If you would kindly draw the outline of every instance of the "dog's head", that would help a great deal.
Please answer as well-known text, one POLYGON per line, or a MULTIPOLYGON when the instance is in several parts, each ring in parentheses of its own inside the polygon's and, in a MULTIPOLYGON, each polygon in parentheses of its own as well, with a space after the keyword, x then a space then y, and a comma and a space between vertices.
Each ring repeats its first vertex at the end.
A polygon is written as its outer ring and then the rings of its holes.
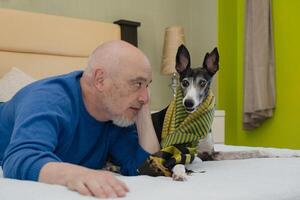
POLYGON ((196 109, 203 101, 208 94, 211 83, 212 78, 219 68, 219 56, 217 48, 214 48, 212 52, 206 54, 203 63, 203 67, 190 68, 190 57, 189 53, 187 49, 183 44, 178 49, 176 57, 176 69, 179 74, 179 78, 184 97, 183 100, 183 104, 188 112, 192 112, 196 110, 196 109))

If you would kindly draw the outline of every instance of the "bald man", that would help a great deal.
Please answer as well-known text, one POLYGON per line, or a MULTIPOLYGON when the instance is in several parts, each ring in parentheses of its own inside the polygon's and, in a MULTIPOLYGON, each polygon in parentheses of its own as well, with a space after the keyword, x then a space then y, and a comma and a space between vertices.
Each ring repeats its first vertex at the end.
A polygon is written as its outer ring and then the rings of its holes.
POLYGON ((30 180, 63 185, 84 195, 89 195, 102 198, 111 197, 124 197, 129 190, 126 185, 115 177, 111 172, 100 170, 105 164, 109 156, 114 163, 120 165, 122 175, 137 175, 137 170, 150 154, 157 152, 160 147, 153 128, 149 108, 149 99, 148 86, 152 79, 150 63, 146 57, 139 49, 123 41, 114 41, 105 43, 96 49, 89 58, 87 67, 84 72, 78 71, 37 81, 23 88, 9 101, 0 105, 0 162, 5 177, 26 180, 30 180))

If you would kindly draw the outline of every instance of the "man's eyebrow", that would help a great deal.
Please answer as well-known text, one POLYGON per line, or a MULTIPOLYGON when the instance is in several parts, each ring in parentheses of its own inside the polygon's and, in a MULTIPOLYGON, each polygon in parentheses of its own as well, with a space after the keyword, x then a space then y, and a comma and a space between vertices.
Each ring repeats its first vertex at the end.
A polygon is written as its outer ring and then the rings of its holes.
MULTIPOLYGON (((147 79, 143 77, 137 77, 129 80, 131 81, 129 82, 136 82, 140 81, 143 82, 147 82, 147 79)), ((151 79, 151 81, 152 81, 152 80, 151 79)))

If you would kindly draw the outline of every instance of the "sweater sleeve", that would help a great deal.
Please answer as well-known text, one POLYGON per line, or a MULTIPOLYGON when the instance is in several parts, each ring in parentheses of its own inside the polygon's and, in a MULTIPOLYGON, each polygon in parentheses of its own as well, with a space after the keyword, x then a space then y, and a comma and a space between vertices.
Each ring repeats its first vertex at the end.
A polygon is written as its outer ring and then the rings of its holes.
POLYGON ((150 154, 146 151, 139 145, 138 138, 136 130, 134 126, 133 126, 129 128, 126 128, 123 132, 119 134, 119 136, 114 144, 112 145, 110 149, 110 153, 112 157, 114 163, 120 166, 121 173, 122 175, 133 176, 138 175, 137 170, 142 164, 149 156, 150 154))
POLYGON ((29 101, 25 99, 23 102, 16 106, 16 111, 15 122, 13 131, 10 142, 4 154, 3 161, 3 172, 5 177, 26 180, 33 180, 37 182, 41 168, 48 162, 59 162, 61 161, 54 153, 57 143, 58 134, 60 129, 61 117, 55 105, 46 103, 42 101, 29 101))

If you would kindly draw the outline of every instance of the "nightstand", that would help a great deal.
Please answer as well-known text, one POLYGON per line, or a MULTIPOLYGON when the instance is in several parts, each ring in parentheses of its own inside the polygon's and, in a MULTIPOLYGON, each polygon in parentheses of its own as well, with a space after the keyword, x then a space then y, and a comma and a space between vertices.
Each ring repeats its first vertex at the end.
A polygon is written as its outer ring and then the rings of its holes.
POLYGON ((212 126, 212 133, 214 141, 214 143, 223 144, 224 144, 225 140, 225 111, 223 110, 215 110, 215 114, 212 126))

